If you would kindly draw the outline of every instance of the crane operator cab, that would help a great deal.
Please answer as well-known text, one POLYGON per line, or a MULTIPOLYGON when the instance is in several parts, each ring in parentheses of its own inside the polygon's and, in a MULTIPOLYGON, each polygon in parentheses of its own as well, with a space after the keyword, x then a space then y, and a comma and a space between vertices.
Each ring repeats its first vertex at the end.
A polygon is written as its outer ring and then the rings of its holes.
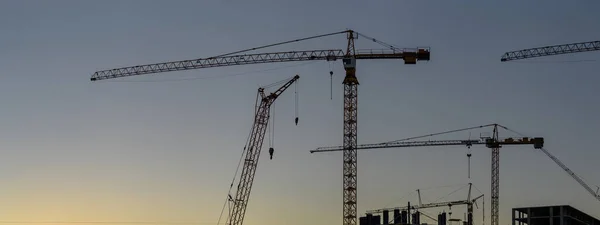
POLYGON ((352 57, 346 57, 342 60, 344 67, 344 69, 354 69, 356 66, 356 59, 352 57))
POLYGON ((274 148, 270 147, 272 148, 269 148, 270 160, 272 160, 274 151, 274 148))
POLYGON ((343 82, 345 84, 359 84, 359 83, 355 75, 356 59, 357 58, 351 57, 346 57, 342 59, 342 61, 344 66, 345 72, 346 70, 346 75, 343 82))

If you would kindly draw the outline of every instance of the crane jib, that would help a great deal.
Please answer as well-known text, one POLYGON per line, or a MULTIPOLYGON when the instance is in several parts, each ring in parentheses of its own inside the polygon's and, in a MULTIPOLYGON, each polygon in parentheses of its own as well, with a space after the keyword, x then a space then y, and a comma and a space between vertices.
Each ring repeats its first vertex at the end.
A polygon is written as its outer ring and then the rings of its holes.
MULTIPOLYGON (((328 50, 291 51, 285 52, 264 53, 235 55, 187 60, 141 65, 98 71, 92 75, 91 81, 103 80, 108 79, 139 75, 197 69, 230 66, 282 62, 319 60, 334 61, 345 57, 344 51, 339 49, 332 49, 328 50)), ((411 64, 417 60, 429 60, 429 52, 423 49, 413 50, 398 50, 374 49, 372 50, 364 50, 358 51, 354 57, 357 59, 405 59, 405 63, 411 64)))

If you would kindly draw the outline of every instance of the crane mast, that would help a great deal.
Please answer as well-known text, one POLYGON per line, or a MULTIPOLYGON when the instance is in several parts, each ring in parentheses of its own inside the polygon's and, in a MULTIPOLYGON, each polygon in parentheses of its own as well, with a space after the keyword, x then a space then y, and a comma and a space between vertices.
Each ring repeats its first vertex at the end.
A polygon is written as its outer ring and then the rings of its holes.
POLYGON ((300 77, 296 75, 282 86, 271 94, 265 96, 264 88, 259 88, 258 93, 261 99, 261 100, 256 109, 252 130, 245 149, 245 156, 241 174, 239 179, 235 196, 230 200, 233 202, 233 206, 228 217, 227 225, 242 225, 248 203, 250 194, 262 147, 270 116, 270 108, 279 95, 280 95, 300 77))
POLYGON ((356 62, 354 44, 354 32, 349 32, 347 37, 348 39, 348 44, 345 58, 343 60, 344 68, 346 72, 345 77, 343 81, 344 89, 343 146, 343 225, 355 225, 357 217, 357 152, 356 148, 357 144, 357 106, 358 80, 356 77, 356 62))

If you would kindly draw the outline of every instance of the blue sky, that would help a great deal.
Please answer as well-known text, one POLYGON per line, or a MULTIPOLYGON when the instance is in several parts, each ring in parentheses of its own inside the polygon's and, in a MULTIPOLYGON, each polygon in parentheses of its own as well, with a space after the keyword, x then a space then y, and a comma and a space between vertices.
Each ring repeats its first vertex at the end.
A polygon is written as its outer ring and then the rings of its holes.
MULTIPOLYGON (((340 62, 285 63, 219 68, 142 76, 93 83, 88 80, 94 71, 132 65, 203 57, 350 28, 400 47, 431 46, 432 61, 411 66, 395 60, 366 60, 358 62, 359 94, 359 143, 372 143, 496 122, 528 135, 546 137, 546 148, 592 184, 600 185, 595 141, 598 125, 598 65, 600 53, 594 52, 501 63, 503 52, 539 46, 597 40, 600 36, 597 1, 378 1, 374 2, 356 1, 172 1, 5 1, 0 8, 0 101, 4 107, 0 116, 0 146, 2 150, 0 220, 13 221, 188 221, 215 224, 252 122, 256 88, 299 74, 299 126, 294 126, 294 91, 285 92, 275 103, 275 160, 261 159, 246 218, 246 224, 342 223, 341 154, 308 154, 308 149, 342 144, 342 81, 344 72, 340 62), (330 95, 329 70, 333 71, 333 99, 330 95), (217 79, 195 79, 222 76, 217 79)), ((484 148, 473 148, 471 181, 466 177, 466 148, 450 148, 390 149, 359 153, 358 176, 359 212, 385 206, 404 205, 416 188, 436 190, 424 193, 424 199, 434 200, 470 181, 486 195, 486 223, 489 223, 490 152, 484 148), (459 185, 448 189, 432 187, 459 185)), ((569 204, 598 217, 598 202, 548 158, 530 147, 505 147, 501 154, 501 224, 509 224, 512 207, 548 204, 569 204)), ((345 49, 344 35, 271 48, 264 51, 327 49, 345 49)), ((368 40, 357 39, 357 49, 381 48, 368 40)), ((468 134, 442 138, 468 138, 468 134)), ((476 218, 481 221, 480 209, 476 218)))

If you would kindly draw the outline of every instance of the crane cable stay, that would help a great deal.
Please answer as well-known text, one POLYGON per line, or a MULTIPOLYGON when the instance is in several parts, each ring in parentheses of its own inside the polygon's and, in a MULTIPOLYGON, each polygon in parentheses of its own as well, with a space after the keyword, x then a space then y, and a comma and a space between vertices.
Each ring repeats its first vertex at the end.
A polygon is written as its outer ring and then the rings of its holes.
MULTIPOLYGON (((141 75, 168 72, 241 65, 322 60, 329 61, 334 61, 341 59, 346 73, 343 81, 344 91, 344 101, 343 142, 346 150, 343 155, 343 225, 357 225, 357 153, 355 149, 357 142, 357 109, 358 103, 357 99, 359 82, 356 76, 356 60, 377 59, 401 59, 408 65, 417 64, 417 62, 430 60, 430 47, 405 48, 400 49, 373 38, 371 40, 387 49, 355 51, 355 39, 360 36, 369 37, 349 29, 343 31, 319 35, 251 48, 210 57, 133 66, 97 71, 91 76, 90 80, 95 81, 141 75), (347 43, 345 51, 341 49, 312 50, 258 53, 247 53, 252 51, 285 44, 330 36, 339 34, 346 34, 347 43)), ((242 221, 237 219, 232 225, 240 225, 242 221)), ((332 70, 329 75, 332 76, 332 70)))

